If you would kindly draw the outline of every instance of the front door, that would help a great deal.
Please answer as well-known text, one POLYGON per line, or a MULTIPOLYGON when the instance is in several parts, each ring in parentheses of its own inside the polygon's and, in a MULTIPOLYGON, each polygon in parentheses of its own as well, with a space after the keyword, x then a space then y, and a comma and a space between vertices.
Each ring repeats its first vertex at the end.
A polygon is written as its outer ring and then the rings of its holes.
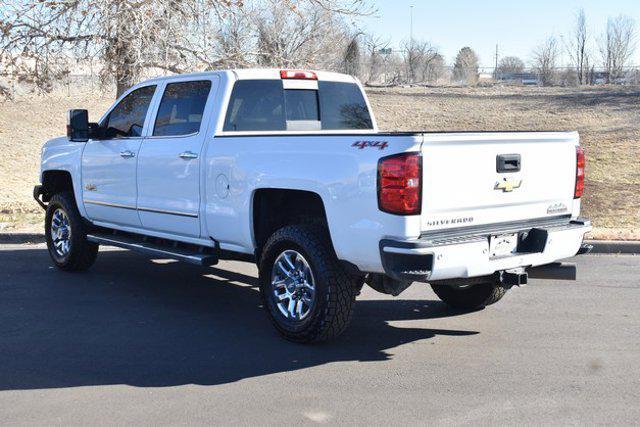
POLYGON ((215 93, 216 78, 207 80, 172 82, 166 85, 153 122, 153 129, 149 136, 143 141, 138 162, 138 175, 137 186, 138 192, 137 205, 142 226, 147 229, 190 237, 200 237, 200 168, 207 121, 203 119, 210 93, 215 93))
POLYGON ((137 160, 142 142, 143 129, 147 114, 156 86, 147 86, 132 91, 117 104, 101 123, 105 134, 105 139, 88 141, 83 152, 82 161, 82 189, 83 201, 88 217, 93 220, 128 226, 140 226, 140 221, 136 207, 137 192, 136 185, 137 160))

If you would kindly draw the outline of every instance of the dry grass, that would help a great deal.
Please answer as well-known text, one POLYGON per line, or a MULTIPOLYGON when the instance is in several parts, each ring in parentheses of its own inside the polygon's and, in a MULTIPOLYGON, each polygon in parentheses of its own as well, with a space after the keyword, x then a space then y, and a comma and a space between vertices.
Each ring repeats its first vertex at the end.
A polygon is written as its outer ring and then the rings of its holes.
MULTIPOLYGON (((640 105, 640 88, 599 87, 586 89, 556 88, 401 88, 368 90, 380 127, 385 130, 579 130, 588 157, 587 190, 584 201, 584 214, 590 217, 598 228, 595 236, 606 238, 640 238, 640 105)), ((0 160, 0 229, 11 230, 19 229, 32 230, 41 228, 41 212, 31 197, 32 186, 38 180, 39 154, 42 143, 50 138, 64 133, 65 113, 69 108, 81 106, 89 109, 91 119, 95 120, 112 102, 112 96, 99 98, 92 94, 71 98, 64 96, 39 97, 0 104, 0 148, 3 156, 0 160)))

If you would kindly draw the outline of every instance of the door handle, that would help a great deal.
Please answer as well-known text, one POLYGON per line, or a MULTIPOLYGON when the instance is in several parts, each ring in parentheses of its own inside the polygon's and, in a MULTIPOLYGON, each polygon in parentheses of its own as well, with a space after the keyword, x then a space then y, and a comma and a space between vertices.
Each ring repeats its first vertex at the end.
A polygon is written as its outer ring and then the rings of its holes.
POLYGON ((120 152, 120 156, 124 158, 131 158, 135 157, 135 153, 132 152, 128 150, 124 151, 122 151, 120 152))
POLYGON ((180 154, 179 153, 179 157, 186 160, 193 159, 197 159, 199 155, 190 151, 186 151, 180 154))

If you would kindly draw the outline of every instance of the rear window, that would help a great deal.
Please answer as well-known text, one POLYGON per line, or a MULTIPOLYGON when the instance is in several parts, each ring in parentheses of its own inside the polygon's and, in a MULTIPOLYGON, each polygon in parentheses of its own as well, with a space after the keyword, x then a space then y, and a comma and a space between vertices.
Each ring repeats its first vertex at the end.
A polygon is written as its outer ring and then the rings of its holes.
POLYGON ((322 119, 322 129, 331 130, 354 129, 372 129, 372 121, 364 98, 360 89, 356 84, 340 82, 325 82, 319 81, 320 103, 320 107, 322 119))
POLYGON ((318 90, 298 89, 285 89, 286 128, 293 131, 310 130, 320 130, 321 126, 320 115, 319 111, 318 90))
POLYGON ((330 82, 319 82, 319 90, 309 89, 283 89, 282 80, 241 80, 236 83, 232 92, 223 131, 292 131, 372 129, 372 123, 365 100, 359 87, 352 83, 330 82))

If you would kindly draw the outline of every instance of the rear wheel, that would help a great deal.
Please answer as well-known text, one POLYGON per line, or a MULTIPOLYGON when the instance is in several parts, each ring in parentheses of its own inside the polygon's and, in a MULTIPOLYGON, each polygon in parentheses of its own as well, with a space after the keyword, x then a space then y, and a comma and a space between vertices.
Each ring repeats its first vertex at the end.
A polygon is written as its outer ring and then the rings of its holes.
POLYGON ((87 269, 95 262, 99 246, 86 240, 86 226, 77 208, 73 194, 69 192, 63 192, 54 195, 48 204, 45 219, 45 235, 50 257, 58 268, 68 271, 78 271, 87 269))
POLYGON ((348 274, 339 263, 322 227, 311 225, 285 226, 272 235, 265 244, 259 267, 260 290, 263 302, 275 327, 287 339, 298 342, 314 342, 328 340, 336 337, 344 331, 350 322, 358 286, 356 279, 348 274))
POLYGON ((434 292, 443 302, 454 308, 470 310, 477 309, 496 303, 506 294, 507 290, 501 284, 492 282, 472 285, 431 285, 434 292))

